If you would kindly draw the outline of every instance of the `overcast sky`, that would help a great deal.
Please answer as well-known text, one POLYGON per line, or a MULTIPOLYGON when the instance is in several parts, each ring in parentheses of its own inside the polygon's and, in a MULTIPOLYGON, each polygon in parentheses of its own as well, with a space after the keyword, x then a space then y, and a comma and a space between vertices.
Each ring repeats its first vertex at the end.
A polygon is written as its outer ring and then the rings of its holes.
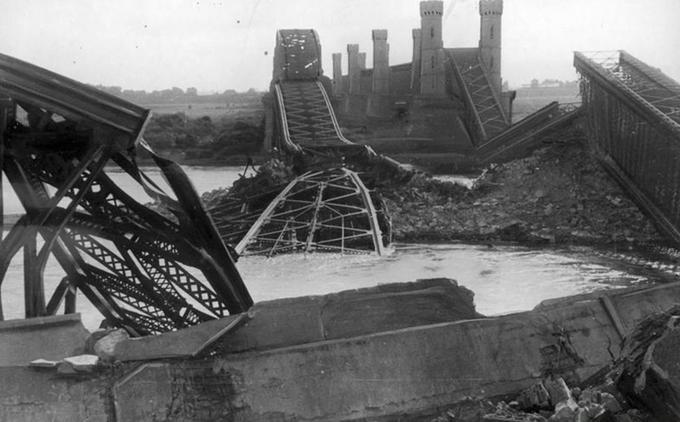
MULTIPOLYGON (((271 76, 276 28, 315 28, 321 39, 325 74, 332 75, 331 53, 342 52, 346 73, 346 43, 359 43, 361 51, 367 52, 368 66, 372 66, 371 29, 387 29, 391 64, 410 62, 412 48, 411 29, 419 26, 419 0, 73 0, 0 0, 0 51, 87 83, 121 86, 125 88, 150 90, 177 87, 195 87, 202 91, 267 89, 271 76)), ((515 87, 537 78, 576 79, 572 64, 572 51, 623 49, 680 81, 680 0, 504 0, 502 77, 515 87)), ((477 0, 445 0, 444 5, 444 47, 475 47, 478 41, 479 21, 477 0)))

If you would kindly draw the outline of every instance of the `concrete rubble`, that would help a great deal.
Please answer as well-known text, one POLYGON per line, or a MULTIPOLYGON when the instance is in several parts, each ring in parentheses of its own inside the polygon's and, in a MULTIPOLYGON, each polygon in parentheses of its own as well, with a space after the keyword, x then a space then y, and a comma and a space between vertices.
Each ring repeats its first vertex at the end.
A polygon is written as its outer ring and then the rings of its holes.
POLYGON ((680 360, 678 354, 680 339, 680 306, 675 306, 667 311, 649 316, 640 322, 624 341, 619 357, 600 371, 582 383, 569 387, 563 378, 549 376, 522 391, 511 399, 494 402, 488 399, 469 399, 449 408, 442 415, 430 420, 434 422, 495 422, 500 421, 533 422, 543 421, 554 422, 672 422, 680 420, 680 360))
POLYGON ((405 185, 390 187, 381 191, 392 217, 394 240, 399 241, 513 241, 535 244, 565 244, 616 245, 623 247, 634 245, 665 244, 664 240, 647 218, 607 174, 588 151, 582 140, 575 139, 562 143, 556 143, 534 152, 531 156, 499 165, 491 165, 471 189, 418 175, 405 185))
MULTIPOLYGON (((72 419, 132 421, 149 420, 346 420, 350 419, 479 422, 520 421, 637 422, 674 420, 676 385, 676 324, 680 311, 680 283, 614 290, 546 301, 531 311, 486 318, 475 311, 472 292, 450 280, 439 279, 386 285, 319 296, 284 299, 256 304, 249 312, 158 335, 130 338, 110 330, 93 333, 78 346, 36 361, 41 356, 2 356, 6 365, 0 365, 0 377, 8 382, 0 392, 0 420, 44 421, 66 414, 72 419), (81 356, 97 346, 114 354, 81 356), (28 408, 16 403, 36 403, 28 408)), ((52 333, 74 328, 72 319, 53 317, 61 326, 47 320, 37 327, 14 326, 0 333, 18 342, 24 337, 50 337, 52 333)))

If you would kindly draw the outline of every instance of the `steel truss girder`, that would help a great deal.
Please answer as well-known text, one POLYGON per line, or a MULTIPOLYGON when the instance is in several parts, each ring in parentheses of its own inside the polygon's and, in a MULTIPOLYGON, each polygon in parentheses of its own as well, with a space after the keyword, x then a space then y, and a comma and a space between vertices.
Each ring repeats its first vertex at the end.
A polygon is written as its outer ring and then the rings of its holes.
POLYGON ((80 289, 111 323, 125 328, 133 335, 151 334, 183 327, 245 310, 253 303, 232 261, 200 203, 200 199, 176 165, 149 152, 169 179, 178 200, 171 199, 146 180, 126 154, 94 139, 65 150, 53 147, 43 148, 43 133, 31 127, 32 138, 22 133, 17 142, 10 132, 6 137, 3 169, 27 212, 0 243, 0 275, 3 279, 12 257, 23 247, 25 258, 26 317, 56 313, 61 303, 65 302, 65 312, 75 312, 75 288, 80 289), (179 222, 175 222, 142 205, 119 188, 103 171, 104 166, 113 160, 139 182, 152 197, 170 206, 178 217, 179 222), (54 255, 66 274, 45 306, 43 272, 49 255, 54 255), (203 281, 185 267, 194 267, 204 274, 203 281), (43 239, 41 251, 35 249, 39 235, 43 239), (51 196, 46 186, 51 186, 57 191, 51 196))
POLYGON ((590 142, 604 165, 643 210, 652 217, 660 231, 676 244, 680 244, 680 164, 680 123, 650 100, 648 87, 655 86, 655 96, 665 91, 668 98, 673 98, 680 93, 680 86, 669 78, 622 51, 617 52, 575 53, 574 64, 581 77, 581 87, 584 113, 590 142))
POLYGON ((275 254, 293 251, 333 251, 343 253, 364 253, 372 251, 378 254, 384 254, 384 245, 376 211, 368 192, 356 173, 344 168, 308 173, 297 178, 286 186, 261 214, 257 220, 235 248, 239 254, 262 255, 270 256, 275 254), (372 245, 368 249, 365 244, 372 245))
POLYGON ((509 127, 510 122, 501 105, 499 97, 500 93, 495 92, 490 83, 483 63, 476 52, 468 52, 459 54, 448 52, 449 61, 459 86, 463 92, 464 102, 470 116, 468 124, 477 125, 477 130, 473 130, 474 140, 478 145, 499 134, 509 127))

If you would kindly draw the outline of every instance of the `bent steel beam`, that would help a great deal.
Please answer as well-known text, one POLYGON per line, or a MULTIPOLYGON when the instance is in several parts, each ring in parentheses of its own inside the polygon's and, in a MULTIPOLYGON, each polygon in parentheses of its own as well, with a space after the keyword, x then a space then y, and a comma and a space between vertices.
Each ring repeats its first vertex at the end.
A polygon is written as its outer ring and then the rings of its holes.
POLYGON ((112 325, 125 328, 135 336, 173 330, 246 310, 252 305, 252 300, 224 244, 189 180, 177 165, 156 155, 142 142, 144 148, 164 173, 176 200, 168 195, 139 170, 135 162, 135 151, 150 111, 59 75, 0 54, 0 96, 9 95, 18 111, 3 127, 3 170, 26 212, 0 243, 0 283, 17 281, 4 279, 13 256, 24 248, 25 310, 27 318, 55 313, 63 302, 65 312, 75 312, 75 289, 81 290, 112 325), (115 184, 106 172, 106 165, 116 165, 145 191, 150 199, 169 208, 173 215, 166 216, 145 205, 115 184), (54 257, 64 271, 45 306, 45 266, 49 257, 54 257))
POLYGON ((296 251, 304 252, 325 251, 344 253, 364 253, 371 251, 380 255, 386 253, 378 215, 367 190, 356 173, 344 168, 324 171, 311 172, 298 177, 287 185, 262 213, 235 248, 238 254, 268 256, 296 251))

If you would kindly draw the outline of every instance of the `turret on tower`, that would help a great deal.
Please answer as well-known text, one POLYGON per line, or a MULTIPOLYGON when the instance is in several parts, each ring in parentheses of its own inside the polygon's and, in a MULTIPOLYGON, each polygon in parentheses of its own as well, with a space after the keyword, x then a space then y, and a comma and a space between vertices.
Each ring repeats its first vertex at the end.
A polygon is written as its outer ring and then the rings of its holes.
POLYGON ((389 94, 389 77, 390 73, 389 64, 389 45, 387 42, 387 29, 375 29, 372 31, 373 47, 373 62, 372 85, 372 92, 376 94, 389 94))
POLYGON ((501 26, 503 7, 503 0, 480 0, 479 4, 480 22, 480 40, 479 45, 481 58, 487 70, 489 79, 493 89, 499 94, 501 93, 502 84, 501 75, 501 26))
POLYGON ((420 57, 421 65, 420 93, 424 95, 444 95, 445 79, 442 60, 443 56, 442 51, 443 47, 442 32, 443 1, 422 1, 420 4, 421 26, 420 37, 421 35, 421 53, 420 57))

